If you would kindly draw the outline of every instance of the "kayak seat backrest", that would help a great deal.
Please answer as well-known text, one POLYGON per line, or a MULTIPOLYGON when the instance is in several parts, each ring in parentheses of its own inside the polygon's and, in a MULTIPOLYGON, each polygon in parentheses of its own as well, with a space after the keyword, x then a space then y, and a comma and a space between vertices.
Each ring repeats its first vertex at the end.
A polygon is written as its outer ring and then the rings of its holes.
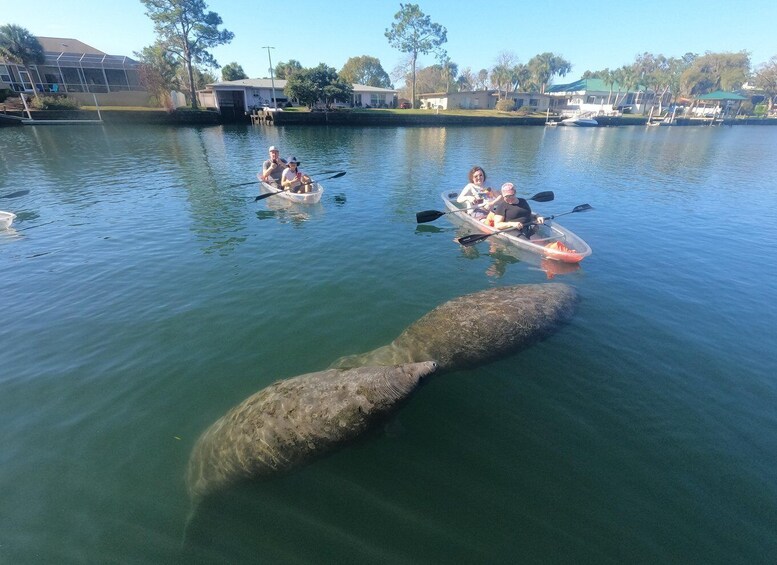
POLYGON ((448 198, 454 198, 458 196, 458 193, 456 192, 451 192, 449 193, 448 194, 448 198))

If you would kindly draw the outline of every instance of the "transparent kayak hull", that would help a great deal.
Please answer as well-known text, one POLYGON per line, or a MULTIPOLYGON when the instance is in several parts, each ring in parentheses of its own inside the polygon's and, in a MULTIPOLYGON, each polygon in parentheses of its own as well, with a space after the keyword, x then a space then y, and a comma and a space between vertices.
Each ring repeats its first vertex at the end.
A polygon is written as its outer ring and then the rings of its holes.
POLYGON ((261 180, 259 172, 256 177, 259 181, 263 192, 279 193, 277 197, 286 199, 292 202, 303 204, 315 204, 320 202, 324 189, 319 183, 315 182, 311 184, 311 192, 305 193, 295 193, 283 190, 261 180))
POLYGON ((578 263, 592 253, 590 246, 582 239, 571 231, 552 220, 547 220, 544 225, 539 225, 537 232, 530 240, 523 236, 517 235, 517 231, 507 231, 501 232, 471 216, 464 209, 465 205, 456 202, 457 192, 443 192, 441 196, 448 211, 453 212, 459 211, 454 215, 467 225, 474 227, 472 232, 489 233, 499 233, 493 237, 522 249, 538 255, 546 259, 570 263, 578 263))

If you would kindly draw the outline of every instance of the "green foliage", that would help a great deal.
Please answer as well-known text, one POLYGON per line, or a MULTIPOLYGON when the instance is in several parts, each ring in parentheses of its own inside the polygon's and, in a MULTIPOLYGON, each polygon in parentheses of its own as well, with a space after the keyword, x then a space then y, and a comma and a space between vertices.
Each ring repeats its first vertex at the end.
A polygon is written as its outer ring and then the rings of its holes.
MULTIPOLYGON (((755 106, 752 111, 753 114, 759 117, 765 117, 768 111, 767 105, 762 103, 755 106)), ((743 105, 744 107, 744 102, 743 105)))
POLYGON ((196 91, 193 68, 195 64, 210 67, 217 67, 218 63, 208 51, 209 48, 228 43, 233 39, 234 34, 226 30, 219 30, 218 26, 223 23, 221 17, 215 12, 206 12, 207 5, 204 0, 140 0, 147 8, 146 14, 152 20, 159 41, 185 65, 188 75, 189 88, 192 106, 197 108, 196 91))
POLYGON ((365 55, 358 57, 352 57, 348 59, 343 67, 339 72, 340 79, 344 82, 361 84, 374 87, 385 88, 393 88, 389 76, 381 65, 379 59, 365 55))
POLYGON ((31 65, 42 65, 45 61, 45 56, 43 48, 37 38, 31 34, 28 30, 20 26, 12 24, 7 24, 0 27, 0 57, 12 62, 23 65, 28 68, 31 65))
POLYGON ((288 62, 281 62, 277 63, 274 69, 274 77, 280 79, 289 79, 291 75, 303 68, 300 62, 291 58, 288 62))
POLYGON ((139 74, 141 83, 156 101, 160 107, 170 105, 170 90, 186 90, 181 88, 181 82, 179 78, 179 68, 182 68, 181 63, 167 48, 163 43, 157 41, 154 45, 146 47, 140 52, 134 52, 140 64, 139 74))
POLYGON ((63 96, 39 96, 32 100, 31 103, 32 108, 39 110, 77 110, 81 107, 77 100, 63 96))
POLYGON ((410 54, 411 58, 412 88, 412 100, 415 104, 416 96, 416 62, 419 54, 426 54, 433 50, 438 48, 447 41, 447 30, 443 26, 432 22, 430 17, 424 14, 416 4, 400 4, 400 11, 395 14, 395 19, 390 28, 385 31, 385 35, 389 42, 390 46, 404 53, 410 54))
POLYGON ((750 64, 749 54, 744 51, 736 53, 712 53, 708 52, 704 55, 696 58, 680 76, 680 87, 683 94, 689 96, 697 96, 720 90, 732 91, 740 88, 748 79, 750 64))
POLYGON ((560 56, 549 52, 545 52, 530 59, 527 65, 531 78, 539 86, 540 91, 544 93, 553 76, 558 76, 563 77, 571 71, 572 65, 560 56))
POLYGON ((284 91, 289 98, 295 98, 311 109, 319 100, 324 102, 328 109, 334 101, 348 102, 352 95, 352 87, 348 84, 341 82, 335 69, 322 63, 314 68, 302 69, 294 73, 287 81, 284 91))
MULTIPOLYGON (((7 24, 0 27, 0 58, 25 66, 29 72, 31 65, 42 65, 45 61, 45 56, 43 48, 38 39, 34 36, 26 29, 20 26, 13 24, 7 24)), ((34 93, 37 99, 38 95, 37 90, 34 93)))
POLYGON ((514 111, 516 105, 514 99, 501 99, 496 102, 495 109, 498 111, 507 112, 514 111))
POLYGON ((248 77, 240 64, 233 62, 224 66, 221 70, 222 80, 227 81, 233 81, 247 79, 248 77))

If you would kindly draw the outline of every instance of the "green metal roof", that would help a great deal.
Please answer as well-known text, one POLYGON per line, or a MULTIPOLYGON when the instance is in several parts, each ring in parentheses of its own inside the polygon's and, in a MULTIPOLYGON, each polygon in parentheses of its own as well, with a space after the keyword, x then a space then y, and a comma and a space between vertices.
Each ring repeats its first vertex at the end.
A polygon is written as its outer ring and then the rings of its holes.
MULTIPOLYGON (((594 78, 587 79, 581 79, 575 82, 565 84, 553 85, 547 89, 546 93, 563 92, 595 91, 602 92, 609 92, 611 88, 610 84, 605 83, 602 79, 594 78)), ((612 85, 612 91, 617 92, 619 88, 619 84, 615 81, 612 85)))
POLYGON ((745 97, 733 92, 728 92, 719 90, 714 92, 703 95, 697 97, 698 100, 747 100, 747 97, 745 97))

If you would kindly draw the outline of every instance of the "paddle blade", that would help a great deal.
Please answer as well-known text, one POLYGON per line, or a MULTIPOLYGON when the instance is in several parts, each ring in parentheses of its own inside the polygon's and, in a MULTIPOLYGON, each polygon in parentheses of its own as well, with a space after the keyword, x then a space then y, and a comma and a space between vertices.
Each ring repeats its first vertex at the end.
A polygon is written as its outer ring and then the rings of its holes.
POLYGON ((346 173, 346 171, 342 171, 329 177, 331 179, 339 178, 345 175, 346 173))
POLYGON ((572 211, 573 212, 579 212, 591 210, 594 208, 588 204, 583 204, 575 207, 572 211))
POLYGON ((461 237, 456 240, 459 244, 465 247, 471 246, 476 244, 499 232, 495 232, 488 234, 472 234, 461 237))
POLYGON ((433 210, 426 210, 417 213, 416 216, 417 223, 427 223, 435 220, 443 216, 445 214, 439 211, 433 210))
POLYGON ((263 194, 259 195, 255 198, 255 202, 261 200, 265 199, 277 194, 280 194, 280 192, 270 192, 263 194))
POLYGON ((555 197, 553 191, 546 191, 535 194, 530 200, 540 202, 546 202, 553 201, 555 197))

